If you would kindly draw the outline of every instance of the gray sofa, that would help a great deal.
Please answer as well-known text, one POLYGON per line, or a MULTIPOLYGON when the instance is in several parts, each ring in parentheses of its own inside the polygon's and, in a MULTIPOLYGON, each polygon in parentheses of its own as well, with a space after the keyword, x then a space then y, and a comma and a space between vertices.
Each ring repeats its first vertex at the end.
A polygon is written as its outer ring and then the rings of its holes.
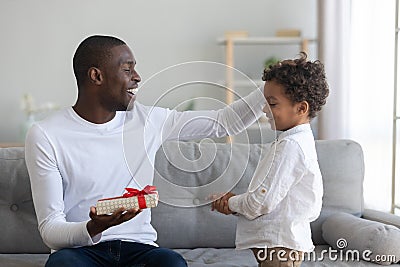
MULTIPOLYGON (((162 246, 173 248, 184 256, 191 267, 204 266, 220 267, 239 266, 258 266, 250 250, 238 251, 234 249, 236 222, 236 216, 228 216, 210 211, 210 206, 204 202, 202 193, 189 188, 203 188, 217 179, 226 181, 235 177, 240 177, 232 192, 240 193, 245 191, 257 165, 260 155, 266 151, 267 145, 251 144, 236 144, 180 142, 168 142, 157 153, 155 170, 155 185, 159 187, 161 200, 158 207, 152 210, 152 222, 158 233, 158 243, 162 246), (177 160, 193 166, 199 171, 184 171, 185 168, 173 162, 177 160), (168 192, 164 190, 169 180, 179 187, 178 191, 168 192), (203 165, 208 161, 213 163, 203 165)), ((318 220, 312 223, 312 234, 316 248, 313 256, 306 259, 301 266, 380 266, 366 261, 338 260, 322 252, 334 249, 322 238, 337 230, 331 229, 329 234, 323 226, 326 219, 334 217, 339 211, 363 218, 365 222, 375 221, 400 228, 400 217, 393 215, 363 208, 363 185, 364 165, 362 149, 356 142, 348 140, 334 140, 330 141, 315 141, 324 182, 323 210, 318 220)), ((37 223, 31 197, 29 179, 25 165, 23 147, 0 148, 0 267, 25 266, 43 266, 49 254, 49 249, 43 244, 37 229, 37 223)))

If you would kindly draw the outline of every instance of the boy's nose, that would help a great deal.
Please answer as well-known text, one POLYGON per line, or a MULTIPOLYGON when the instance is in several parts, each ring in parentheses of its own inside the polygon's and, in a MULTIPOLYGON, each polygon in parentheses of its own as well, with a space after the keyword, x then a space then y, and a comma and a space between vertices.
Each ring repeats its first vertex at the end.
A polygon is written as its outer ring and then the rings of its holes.
POLYGON ((270 110, 269 106, 270 105, 266 104, 263 109, 262 111, 267 114, 267 115, 271 113, 270 110))

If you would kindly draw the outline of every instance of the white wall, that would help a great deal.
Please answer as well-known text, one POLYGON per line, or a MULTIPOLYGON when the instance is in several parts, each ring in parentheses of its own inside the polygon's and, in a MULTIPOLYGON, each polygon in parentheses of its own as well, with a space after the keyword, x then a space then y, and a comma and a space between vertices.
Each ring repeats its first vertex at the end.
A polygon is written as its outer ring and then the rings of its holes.
MULTIPOLYGON (((144 1, 128 0, 111 1, 79 0, 60 1, 50 0, 37 1, 21 0, 1 0, 0 5, 0 88, 1 92, 0 119, 0 142, 11 142, 20 141, 20 127, 26 117, 20 107, 20 101, 24 93, 30 93, 38 103, 53 102, 63 107, 73 105, 76 99, 77 91, 72 69, 72 56, 78 44, 86 37, 93 34, 107 34, 121 37, 132 49, 138 63, 137 68, 144 80, 164 68, 175 64, 193 60, 224 61, 223 48, 216 44, 216 39, 229 30, 246 30, 252 36, 271 36, 279 28, 300 28, 305 37, 316 38, 317 28, 316 0, 252 0, 248 1, 230 0, 207 0, 199 1, 177 0, 160 1, 148 0, 144 1)), ((258 55, 253 60, 251 56, 244 66, 250 75, 261 75, 262 67, 260 63, 265 59, 258 55)), ((160 89, 153 88, 139 99, 142 103, 151 102, 150 98, 160 94, 160 89)), ((176 102, 165 104, 175 106, 176 102)))

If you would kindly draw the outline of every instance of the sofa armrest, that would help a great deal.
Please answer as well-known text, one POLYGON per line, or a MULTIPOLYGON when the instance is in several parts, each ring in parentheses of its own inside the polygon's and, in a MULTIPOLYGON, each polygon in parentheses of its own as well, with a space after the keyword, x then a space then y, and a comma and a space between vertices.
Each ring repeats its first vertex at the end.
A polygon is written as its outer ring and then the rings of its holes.
POLYGON ((392 225, 397 227, 400 228, 400 216, 385 212, 369 209, 365 209, 363 213, 362 218, 369 220, 370 220, 383 223, 386 224, 392 225))

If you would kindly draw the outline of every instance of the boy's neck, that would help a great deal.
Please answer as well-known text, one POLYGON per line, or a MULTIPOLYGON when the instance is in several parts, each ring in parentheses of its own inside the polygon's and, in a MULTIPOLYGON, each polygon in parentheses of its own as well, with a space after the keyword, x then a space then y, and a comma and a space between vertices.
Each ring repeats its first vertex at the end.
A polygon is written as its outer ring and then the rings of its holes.
POLYGON ((292 129, 300 125, 308 124, 310 123, 310 119, 304 119, 306 120, 302 120, 300 121, 290 128, 284 131, 284 132, 292 129))

